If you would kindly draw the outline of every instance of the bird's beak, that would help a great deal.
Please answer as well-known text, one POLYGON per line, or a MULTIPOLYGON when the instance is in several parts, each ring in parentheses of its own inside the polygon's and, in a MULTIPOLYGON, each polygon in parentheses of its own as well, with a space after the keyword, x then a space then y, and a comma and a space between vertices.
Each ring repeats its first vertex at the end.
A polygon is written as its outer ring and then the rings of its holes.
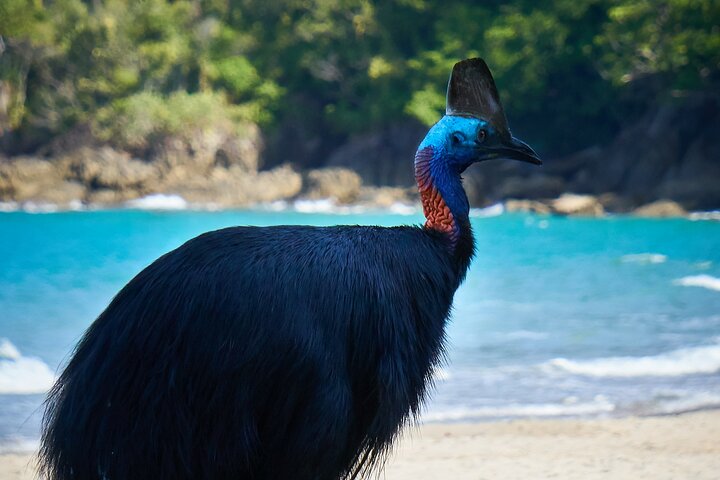
POLYGON ((481 158, 484 160, 501 158, 517 160, 541 166, 542 162, 535 151, 528 145, 522 141, 514 137, 510 136, 509 140, 503 141, 497 146, 488 148, 485 150, 486 154, 481 158))

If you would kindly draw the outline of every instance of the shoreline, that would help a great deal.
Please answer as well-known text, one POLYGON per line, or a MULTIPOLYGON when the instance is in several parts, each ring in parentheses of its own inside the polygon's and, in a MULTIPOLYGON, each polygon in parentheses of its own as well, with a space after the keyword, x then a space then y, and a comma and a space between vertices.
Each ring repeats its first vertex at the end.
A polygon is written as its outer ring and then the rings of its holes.
MULTIPOLYGON (((429 423, 406 428, 390 456, 380 477, 387 480, 433 479, 437 478, 510 479, 543 478, 566 479, 665 479, 690 478, 700 480, 716 478, 720 463, 720 409, 705 409, 700 411, 656 416, 590 419, 584 418, 503 420, 468 423, 429 423)), ((30 453, 0 454, 0 480, 27 480, 34 478, 33 457, 30 453)))
MULTIPOLYGON (((171 194, 155 194, 118 204, 84 203, 78 200, 67 204, 27 201, 0 201, 0 213, 13 213, 17 212, 37 214, 80 212, 131 211, 169 212, 266 212, 270 213, 287 212, 291 213, 347 215, 351 214, 380 213, 405 216, 422 215, 421 203, 417 202, 396 201, 386 205, 359 202, 351 203, 339 203, 332 198, 283 200, 239 206, 227 206, 211 203, 189 202, 179 195, 171 194)), ((675 212, 639 213, 635 211, 619 212, 566 212, 559 210, 538 210, 535 206, 541 202, 507 199, 485 207, 474 207, 470 209, 470 217, 491 217, 509 213, 532 214, 543 216, 586 218, 655 218, 720 221, 720 210, 675 212)))

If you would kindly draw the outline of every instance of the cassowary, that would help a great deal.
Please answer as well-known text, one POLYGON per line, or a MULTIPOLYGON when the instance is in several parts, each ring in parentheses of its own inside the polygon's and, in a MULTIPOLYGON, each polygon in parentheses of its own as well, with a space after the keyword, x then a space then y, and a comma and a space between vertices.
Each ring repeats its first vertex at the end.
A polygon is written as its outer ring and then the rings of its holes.
POLYGON ((443 354, 444 331, 455 291, 463 280, 474 251, 467 198, 461 183, 461 173, 472 163, 501 157, 541 164, 533 149, 511 136, 492 76, 481 58, 456 63, 448 85, 446 115, 430 129, 415 155, 414 168, 426 221, 424 226, 375 227, 365 226, 312 227, 308 226, 234 227, 202 234, 156 260, 130 281, 90 326, 47 399, 40 454, 41 471, 51 479, 273 479, 321 480, 361 477, 381 461, 403 424, 417 415, 433 373, 443 354))

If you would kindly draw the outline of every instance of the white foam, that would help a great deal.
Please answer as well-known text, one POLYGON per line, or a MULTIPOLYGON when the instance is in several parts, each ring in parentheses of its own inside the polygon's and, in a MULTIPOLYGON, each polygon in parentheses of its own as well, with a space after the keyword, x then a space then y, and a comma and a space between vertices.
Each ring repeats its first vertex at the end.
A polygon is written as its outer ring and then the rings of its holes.
POLYGON ((277 201, 261 203, 256 206, 258 209, 267 211, 278 212, 282 212, 288 210, 290 206, 287 201, 283 200, 277 200, 277 201))
POLYGON ((662 254, 654 253, 641 253, 639 254, 631 254, 625 255, 621 257, 621 262, 624 263, 652 264, 659 264, 663 263, 667 261, 667 256, 662 254))
POLYGON ((695 393, 681 395, 676 398, 667 399, 663 399, 651 410, 650 414, 672 414, 720 407, 720 395, 710 392, 699 392, 695 393))
POLYGON ((519 330, 515 331, 511 331, 501 335, 507 339, 518 340, 542 340, 548 338, 549 334, 545 332, 541 332, 526 330, 519 330))
POLYGON ((188 208, 189 204, 184 198, 179 195, 173 194, 152 194, 141 198, 131 200, 125 203, 125 207, 143 210, 184 210, 188 208))
POLYGON ((715 277, 708 275, 704 274, 702 275, 688 276, 678 279, 673 282, 676 285, 684 286, 699 287, 706 288, 711 290, 720 291, 720 278, 715 277))
POLYGON ((55 381, 55 377, 51 369, 40 359, 33 357, 24 357, 14 345, 7 339, 0 339, 0 394, 25 394, 44 393, 49 390, 55 381))
POLYGON ((34 202, 30 201, 22 204, 22 208, 25 212, 30 213, 54 213, 60 211, 60 207, 56 204, 43 202, 34 202))
POLYGON ((12 212, 20 210, 20 205, 16 202, 11 201, 9 202, 0 202, 0 212, 12 212))
POLYGON ((563 358, 556 358, 542 365, 543 369, 551 373, 559 371, 594 377, 630 377, 653 376, 680 376, 696 374, 712 374, 720 371, 720 345, 710 345, 679 349, 653 356, 633 357, 628 356, 600 358, 591 360, 576 361, 563 358))
POLYGON ((484 208, 471 208, 469 215, 471 217, 492 217, 502 215, 505 211, 505 206, 501 203, 497 203, 484 208))
POLYGON ((395 202, 387 209, 392 213, 400 215, 413 215, 419 212, 418 206, 408 204, 401 202, 395 202))
POLYGON ((694 221, 703 220, 709 220, 720 221, 720 210, 714 210, 716 211, 695 212, 689 213, 689 219, 694 221))
POLYGON ((14 361, 20 359, 21 355, 18 349, 7 339, 3 338, 4 339, 0 339, 0 360, 10 360, 14 361))
POLYGON ((581 416, 598 415, 613 412, 617 407, 602 395, 598 395, 590 402, 579 402, 575 399, 561 403, 546 403, 524 404, 512 403, 500 406, 491 406, 472 408, 467 407, 427 412, 423 414, 422 420, 426 422, 435 422, 469 420, 488 418, 538 417, 581 416))
POLYGON ((313 200, 299 199, 293 202, 293 208, 297 211, 303 213, 332 213, 337 207, 336 203, 333 199, 325 198, 326 199, 313 200))
POLYGON ((16 454, 36 452, 40 445, 40 439, 18 438, 11 438, 3 441, 0 445, 0 454, 16 454))

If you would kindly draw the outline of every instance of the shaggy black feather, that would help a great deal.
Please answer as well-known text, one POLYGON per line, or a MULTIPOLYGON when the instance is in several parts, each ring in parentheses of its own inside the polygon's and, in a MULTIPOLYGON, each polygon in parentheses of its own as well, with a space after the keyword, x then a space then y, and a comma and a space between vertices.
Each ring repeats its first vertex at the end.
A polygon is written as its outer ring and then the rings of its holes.
POLYGON ((326 480, 364 475, 381 460, 403 424, 416 415, 443 351, 444 330, 455 290, 463 279, 474 248, 468 220, 463 220, 461 240, 452 248, 446 235, 420 227, 234 227, 203 234, 155 261, 125 286, 88 330, 48 398, 41 451, 41 468, 51 479, 269 479, 326 480))

